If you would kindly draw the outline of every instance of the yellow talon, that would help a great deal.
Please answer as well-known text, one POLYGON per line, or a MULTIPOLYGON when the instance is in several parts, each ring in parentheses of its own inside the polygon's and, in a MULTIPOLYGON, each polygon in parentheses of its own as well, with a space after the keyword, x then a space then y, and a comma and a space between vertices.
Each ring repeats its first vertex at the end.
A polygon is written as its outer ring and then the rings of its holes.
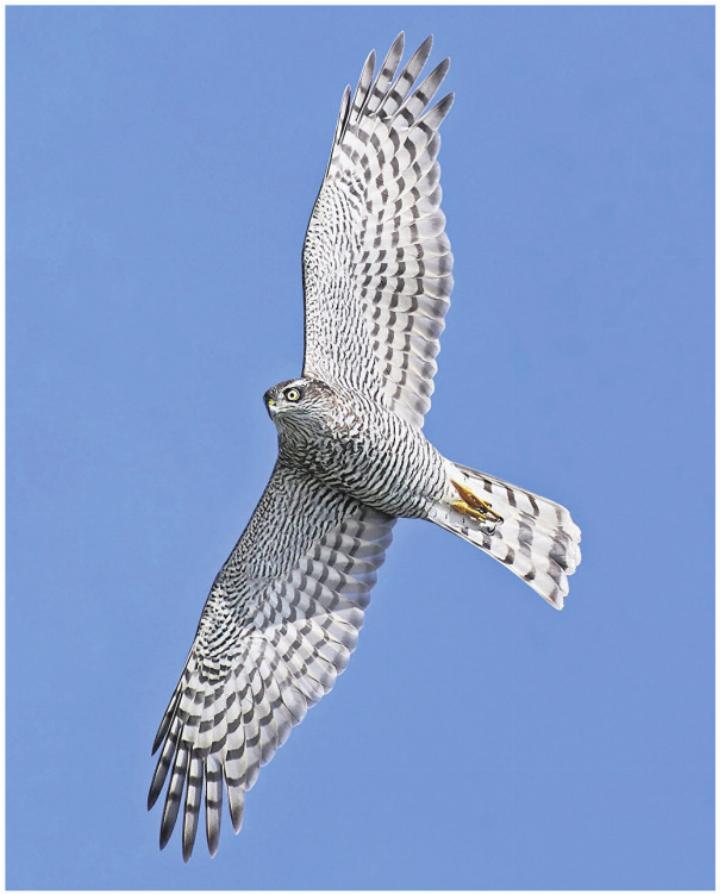
POLYGON ((472 491, 455 481, 451 480, 452 484, 462 499, 451 502, 451 507, 465 515, 483 521, 489 521, 501 522, 505 519, 493 510, 490 503, 477 497, 472 491))

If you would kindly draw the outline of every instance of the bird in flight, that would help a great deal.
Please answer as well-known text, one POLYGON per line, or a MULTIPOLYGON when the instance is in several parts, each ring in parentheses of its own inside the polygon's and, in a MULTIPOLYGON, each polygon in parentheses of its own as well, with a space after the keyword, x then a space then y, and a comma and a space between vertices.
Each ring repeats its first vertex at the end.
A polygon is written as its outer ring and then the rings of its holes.
POLYGON ((212 584, 185 667, 162 719, 152 749, 160 753, 147 800, 150 809, 167 783, 159 845, 165 847, 181 814, 183 859, 192 854, 203 800, 207 842, 211 856, 218 849, 222 802, 226 798, 234 831, 241 829, 246 791, 308 709, 332 688, 354 649, 376 577, 398 517, 427 519, 464 539, 502 563, 558 610, 580 559, 580 532, 563 506, 444 457, 421 432, 429 408, 439 344, 453 284, 453 259, 440 204, 439 129, 453 103, 452 93, 431 104, 448 71, 449 60, 442 61, 416 86, 432 46, 427 38, 402 68, 403 34, 394 40, 376 76, 374 51, 367 57, 354 93, 344 91, 324 179, 311 214, 303 249, 305 340, 302 376, 272 386, 263 398, 278 432, 278 457, 272 476, 248 525, 212 584))

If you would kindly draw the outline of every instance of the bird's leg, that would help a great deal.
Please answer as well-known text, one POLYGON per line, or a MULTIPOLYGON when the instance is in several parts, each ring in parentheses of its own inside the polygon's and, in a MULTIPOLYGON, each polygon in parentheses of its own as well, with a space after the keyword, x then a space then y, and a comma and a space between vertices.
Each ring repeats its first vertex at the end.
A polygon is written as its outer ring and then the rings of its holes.
POLYGON ((472 491, 452 479, 451 482, 461 499, 453 501, 450 505, 459 512, 472 518, 482 521, 487 521, 499 523, 503 521, 503 517, 496 513, 492 508, 490 503, 479 498, 472 491))

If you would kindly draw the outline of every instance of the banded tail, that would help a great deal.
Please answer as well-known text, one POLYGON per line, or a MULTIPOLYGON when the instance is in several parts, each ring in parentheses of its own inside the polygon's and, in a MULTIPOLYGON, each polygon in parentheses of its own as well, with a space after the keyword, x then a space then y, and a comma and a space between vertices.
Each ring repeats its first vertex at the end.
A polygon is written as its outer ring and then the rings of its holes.
POLYGON ((436 503, 428 516, 431 521, 463 538, 506 565, 557 610, 562 609, 564 598, 569 592, 568 577, 575 571, 581 560, 580 547, 581 533, 567 509, 560 505, 516 486, 446 460, 448 472, 448 490, 444 499, 436 503))

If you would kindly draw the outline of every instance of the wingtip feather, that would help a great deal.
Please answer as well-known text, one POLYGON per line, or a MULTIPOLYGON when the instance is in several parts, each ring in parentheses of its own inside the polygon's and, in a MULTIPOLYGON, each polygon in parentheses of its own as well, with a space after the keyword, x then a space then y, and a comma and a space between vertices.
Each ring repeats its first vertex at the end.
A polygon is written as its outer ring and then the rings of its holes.
POLYGON ((156 735, 152 745, 150 755, 153 756, 157 751, 164 739, 165 735, 165 731, 161 726, 156 735))
POLYGON ((159 847, 162 851, 167 845, 170 839, 172 832, 172 827, 167 825, 168 824, 163 823, 160 828, 159 843, 159 847))
POLYGON ((421 119, 425 124, 435 130, 438 129, 450 111, 454 103, 455 97, 454 92, 450 92, 437 102, 421 119))
POLYGON ((148 791, 147 800, 147 809, 149 812, 153 808, 162 789, 162 786, 157 786, 153 783, 148 791))

